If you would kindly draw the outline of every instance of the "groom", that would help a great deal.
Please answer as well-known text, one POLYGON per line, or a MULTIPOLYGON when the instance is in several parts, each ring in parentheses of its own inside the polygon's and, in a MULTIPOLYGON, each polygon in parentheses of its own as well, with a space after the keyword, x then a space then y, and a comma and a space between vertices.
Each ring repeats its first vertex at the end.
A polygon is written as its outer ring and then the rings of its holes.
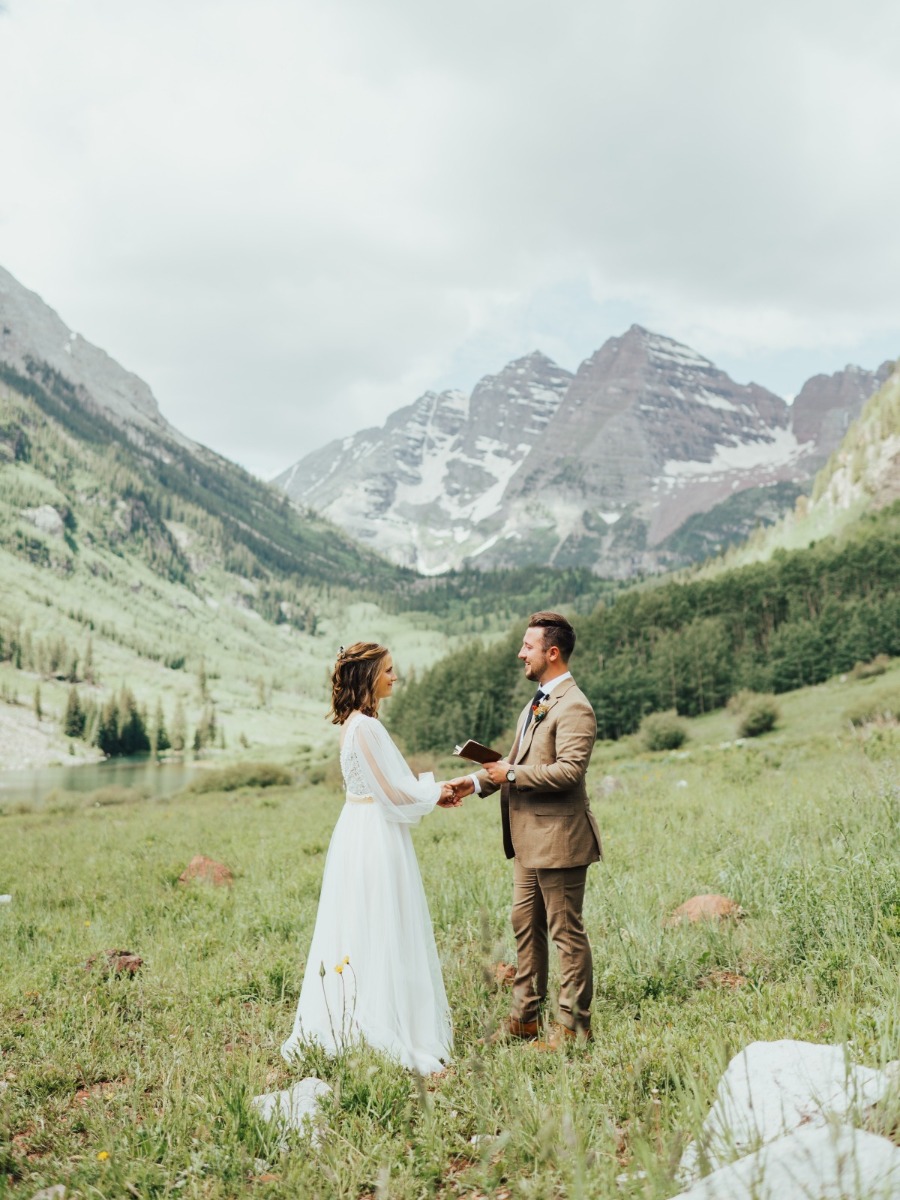
POLYGON ((487 796, 499 788, 505 855, 514 859, 514 891, 511 918, 517 946, 517 965, 511 1014, 504 1026, 503 1035, 531 1041, 538 1037, 540 1011, 546 999, 548 983, 548 932, 559 952, 562 982, 559 1004, 560 1025, 551 1033, 551 1042, 591 1039, 590 1008, 593 992, 592 956, 582 917, 587 866, 603 857, 599 832, 589 805, 585 779, 596 735, 596 720, 590 703, 575 683, 567 665, 575 644, 575 633, 567 618, 557 613, 544 611, 531 615, 518 656, 525 664, 525 677, 540 684, 534 698, 519 717, 516 736, 508 758, 485 766, 479 773, 452 781, 459 797, 475 791, 487 796))

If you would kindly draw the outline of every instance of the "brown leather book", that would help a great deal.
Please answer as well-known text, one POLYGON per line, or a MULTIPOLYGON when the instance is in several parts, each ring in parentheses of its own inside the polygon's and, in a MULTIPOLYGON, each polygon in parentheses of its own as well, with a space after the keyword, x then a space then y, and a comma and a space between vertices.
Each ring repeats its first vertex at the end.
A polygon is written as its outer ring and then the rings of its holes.
POLYGON ((503 757, 501 753, 476 741, 470 739, 454 748, 454 755, 482 764, 499 760, 503 757))

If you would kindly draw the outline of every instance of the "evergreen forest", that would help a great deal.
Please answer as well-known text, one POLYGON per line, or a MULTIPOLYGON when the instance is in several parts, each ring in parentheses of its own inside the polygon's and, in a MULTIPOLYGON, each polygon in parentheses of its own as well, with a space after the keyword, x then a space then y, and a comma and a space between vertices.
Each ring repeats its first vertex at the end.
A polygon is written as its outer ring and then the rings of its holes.
MULTIPOLYGON (((589 615, 575 621, 578 639, 572 669, 596 710, 599 737, 613 740, 636 730, 646 713, 671 709, 691 718, 718 709, 741 690, 779 693, 823 681, 879 654, 900 654, 900 501, 878 513, 865 516, 838 537, 825 539, 801 551, 776 551, 770 560, 703 578, 654 582, 605 596, 589 615)), ((411 751, 444 750, 465 736, 489 742, 506 734, 529 691, 516 658, 526 613, 506 639, 487 647, 474 640, 409 684, 394 702, 389 721, 411 751)), ((558 602, 549 579, 542 608, 558 602)))

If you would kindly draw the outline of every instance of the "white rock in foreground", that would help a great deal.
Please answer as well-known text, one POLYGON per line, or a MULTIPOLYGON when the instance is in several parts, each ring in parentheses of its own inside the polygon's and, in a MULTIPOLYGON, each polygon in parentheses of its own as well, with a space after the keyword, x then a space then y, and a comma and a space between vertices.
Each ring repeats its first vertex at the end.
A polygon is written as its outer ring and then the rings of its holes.
MULTIPOLYGON (((900 1063, 891 1063, 883 1070, 854 1065, 848 1061, 845 1047, 783 1040, 752 1043, 731 1060, 719 1083, 715 1101, 705 1121, 700 1139, 711 1167, 718 1167, 801 1126, 823 1126, 830 1117, 847 1118, 853 1110, 863 1111, 883 1098, 892 1083, 900 1078, 900 1063)), ((700 1174, 700 1152, 696 1142, 685 1149, 678 1175, 686 1183, 700 1174)))
POLYGON ((895 1200, 900 1194, 900 1149, 885 1138, 850 1127, 806 1126, 765 1145, 759 1150, 713 1172, 672 1200, 895 1200))
POLYGON ((321 1100, 332 1091, 330 1085, 315 1077, 306 1077, 285 1090, 260 1095, 251 1100, 251 1109, 256 1112, 265 1120, 279 1120, 286 1130, 293 1129, 302 1132, 311 1132, 315 1141, 314 1122, 321 1100))

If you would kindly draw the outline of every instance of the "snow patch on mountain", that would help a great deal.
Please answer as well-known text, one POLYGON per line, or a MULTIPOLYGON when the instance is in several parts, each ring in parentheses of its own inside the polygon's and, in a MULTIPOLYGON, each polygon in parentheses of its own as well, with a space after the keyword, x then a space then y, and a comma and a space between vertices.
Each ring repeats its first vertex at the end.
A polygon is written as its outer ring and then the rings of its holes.
POLYGON ((774 469, 796 461, 802 450, 792 430, 775 428, 766 438, 759 437, 745 441, 718 444, 710 461, 686 461, 671 459, 664 464, 662 471, 664 479, 670 486, 690 480, 712 479, 721 475, 765 469, 774 469))

